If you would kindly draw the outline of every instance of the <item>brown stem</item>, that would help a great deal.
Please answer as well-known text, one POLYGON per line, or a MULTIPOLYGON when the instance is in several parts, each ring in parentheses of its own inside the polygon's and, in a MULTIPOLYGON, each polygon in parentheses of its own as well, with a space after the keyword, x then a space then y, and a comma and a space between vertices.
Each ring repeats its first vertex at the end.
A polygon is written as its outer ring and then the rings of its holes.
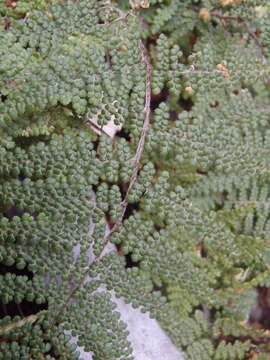
MULTIPOLYGON (((57 319, 66 309, 70 301, 74 295, 83 285, 87 277, 92 266, 102 258, 105 249, 108 243, 111 236, 122 224, 123 220, 127 207, 128 203, 127 199, 130 192, 137 180, 139 171, 141 165, 140 162, 143 152, 146 138, 150 125, 150 119, 151 85, 151 77, 152 67, 148 57, 146 49, 142 41, 139 39, 139 46, 142 57, 142 62, 146 67, 146 76, 145 81, 146 85, 145 96, 145 105, 143 110, 144 116, 145 114, 144 122, 140 138, 137 147, 135 155, 132 159, 128 160, 134 162, 134 168, 130 180, 128 188, 126 192, 125 197, 121 204, 122 208, 122 211, 120 216, 110 231, 103 239, 103 249, 100 254, 100 255, 96 257, 86 270, 82 279, 73 289, 70 293, 65 302, 65 303, 55 315, 52 321, 51 325, 53 325, 57 319)), ((110 24, 120 21, 125 21, 129 13, 127 13, 114 21, 110 24)))

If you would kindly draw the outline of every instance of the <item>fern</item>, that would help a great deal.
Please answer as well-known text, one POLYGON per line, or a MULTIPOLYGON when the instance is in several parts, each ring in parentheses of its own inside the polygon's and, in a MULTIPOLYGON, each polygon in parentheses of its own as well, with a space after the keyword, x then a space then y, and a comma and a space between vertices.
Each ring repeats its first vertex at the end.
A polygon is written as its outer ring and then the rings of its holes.
POLYGON ((185 352, 187 359, 262 359, 269 350, 267 333, 251 328, 248 323, 249 312, 256 299, 256 286, 269 286, 269 160, 269 5, 267 1, 204 0, 200 1, 153 0, 132 2, 126 1, 58 1, 0 1, 1 26, 0 31, 0 265, 1 277, 0 294, 3 311, 0 315, 0 359, 79 359, 78 346, 93 354, 93 360, 134 360, 126 326, 117 310, 112 294, 157 319, 176 345, 185 352), (29 314, 23 313, 26 305, 35 309, 29 314), (112 243, 118 251, 107 252, 112 243), (14 306, 19 312, 9 310, 14 306))

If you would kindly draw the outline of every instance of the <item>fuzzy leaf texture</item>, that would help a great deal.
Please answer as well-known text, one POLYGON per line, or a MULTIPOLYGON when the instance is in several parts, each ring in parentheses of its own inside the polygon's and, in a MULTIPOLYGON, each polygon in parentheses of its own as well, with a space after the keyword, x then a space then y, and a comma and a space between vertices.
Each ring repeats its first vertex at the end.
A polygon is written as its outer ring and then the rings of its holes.
POLYGON ((266 359, 270 351, 269 332, 251 326, 248 320, 250 311, 256 300, 258 288, 269 287, 270 219, 269 168, 270 5, 268 0, 195 0, 103 1, 91 0, 35 1, 0 1, 0 281, 0 359, 79 359, 78 346, 93 354, 93 360, 134 360, 126 328, 107 289, 157 320, 189 360, 266 359), (110 137, 104 129, 109 123, 117 126, 116 135, 110 137), (106 253, 107 244, 115 244, 117 251, 106 253), (71 337, 78 339, 76 345, 72 344, 71 337))

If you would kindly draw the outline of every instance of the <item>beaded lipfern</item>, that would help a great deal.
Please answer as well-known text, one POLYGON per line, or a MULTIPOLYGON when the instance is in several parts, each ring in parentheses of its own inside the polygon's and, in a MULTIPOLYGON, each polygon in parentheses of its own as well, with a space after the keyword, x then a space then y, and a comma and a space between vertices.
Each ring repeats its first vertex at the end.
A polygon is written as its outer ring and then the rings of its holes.
POLYGON ((250 328, 247 321, 250 310, 256 299, 256 286, 269 286, 269 113, 269 3, 265 1, 178 1, 174 0, 128 1, 65 0, 61 1, 0 1, 2 24, 0 28, 0 262, 1 278, 0 359, 79 359, 78 345, 98 360, 134 359, 126 325, 121 319, 109 291, 157 319, 176 345, 185 351, 187 359, 262 359, 269 350, 268 333, 250 328), (108 136, 107 126, 117 129, 115 136, 108 136), (107 253, 109 244, 114 244, 117 250, 107 253))

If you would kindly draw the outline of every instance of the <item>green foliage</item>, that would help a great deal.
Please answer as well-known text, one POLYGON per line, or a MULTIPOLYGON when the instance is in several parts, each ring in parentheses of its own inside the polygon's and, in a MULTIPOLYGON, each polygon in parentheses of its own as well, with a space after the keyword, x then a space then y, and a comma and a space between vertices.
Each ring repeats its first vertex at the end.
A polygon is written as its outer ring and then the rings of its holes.
POLYGON ((107 289, 158 320, 174 342, 191 360, 264 359, 264 352, 269 352, 265 334, 248 326, 249 311, 256 300, 256 286, 269 286, 269 231, 269 91, 270 21, 268 1, 190 0, 155 0, 140 2, 138 9, 130 9, 129 1, 64 0, 60 1, 0 1, 0 169, 0 294, 2 306, 34 304, 38 311, 29 315, 0 316, 0 359, 79 359, 76 345, 93 352, 95 360, 133 359, 132 346, 127 339, 128 332, 107 289), (115 136, 109 137, 105 127, 112 123, 121 126, 115 136), (108 243, 116 245, 117 251, 106 254, 108 243), (78 344, 71 344, 71 336, 78 344))

